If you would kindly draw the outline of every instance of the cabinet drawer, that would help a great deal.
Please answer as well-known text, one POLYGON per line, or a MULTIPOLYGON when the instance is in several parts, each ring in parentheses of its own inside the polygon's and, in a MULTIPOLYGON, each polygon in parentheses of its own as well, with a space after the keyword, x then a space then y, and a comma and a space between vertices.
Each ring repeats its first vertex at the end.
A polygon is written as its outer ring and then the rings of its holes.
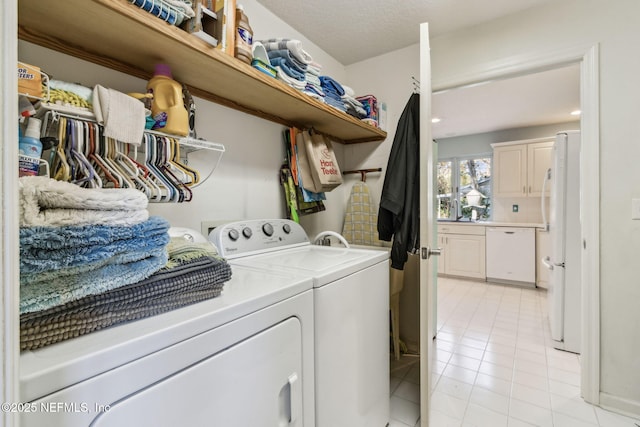
POLYGON ((475 235, 485 235, 485 227, 480 225, 475 225, 445 224, 438 224, 438 234, 452 234, 475 235))

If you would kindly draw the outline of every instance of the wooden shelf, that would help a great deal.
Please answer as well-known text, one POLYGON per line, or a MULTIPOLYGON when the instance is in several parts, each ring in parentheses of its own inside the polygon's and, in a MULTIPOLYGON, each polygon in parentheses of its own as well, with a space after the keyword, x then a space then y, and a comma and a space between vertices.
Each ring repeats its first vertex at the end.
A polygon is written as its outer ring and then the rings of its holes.
POLYGON ((26 41, 144 79, 151 78, 156 63, 163 62, 169 64, 175 79, 187 85, 192 94, 222 105, 288 126, 311 127, 344 143, 355 143, 385 140, 386 133, 303 93, 254 69, 250 66, 217 50, 202 40, 174 26, 168 24, 124 0, 20 0, 18 4, 19 38, 26 41))

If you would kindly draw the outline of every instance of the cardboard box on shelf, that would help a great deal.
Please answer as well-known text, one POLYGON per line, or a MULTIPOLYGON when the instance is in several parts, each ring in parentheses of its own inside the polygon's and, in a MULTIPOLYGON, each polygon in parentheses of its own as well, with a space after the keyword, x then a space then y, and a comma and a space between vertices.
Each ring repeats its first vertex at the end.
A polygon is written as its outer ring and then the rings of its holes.
POLYGON ((42 89, 42 75, 39 67, 24 63, 18 62, 17 66, 18 78, 18 93, 33 98, 42 98, 43 94, 42 89))

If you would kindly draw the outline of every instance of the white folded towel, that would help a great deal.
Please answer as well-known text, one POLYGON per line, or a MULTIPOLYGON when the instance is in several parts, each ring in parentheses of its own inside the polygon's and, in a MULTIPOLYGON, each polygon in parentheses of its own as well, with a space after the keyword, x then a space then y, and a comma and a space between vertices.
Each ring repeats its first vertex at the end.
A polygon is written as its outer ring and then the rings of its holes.
POLYGON ((147 209, 148 199, 141 191, 134 189, 93 189, 83 188, 71 183, 56 180, 42 176, 31 176, 19 178, 19 201, 20 227, 34 226, 97 225, 133 225, 147 220, 149 216, 147 209))
POLYGON ((352 97, 350 98, 355 98, 355 92, 351 87, 341 84, 345 92, 345 96, 352 97))
POLYGON ((145 126, 145 111, 144 104, 138 100, 123 93, 97 85, 93 88, 93 107, 97 122, 104 126, 104 135, 126 143, 137 145, 141 145, 145 126))

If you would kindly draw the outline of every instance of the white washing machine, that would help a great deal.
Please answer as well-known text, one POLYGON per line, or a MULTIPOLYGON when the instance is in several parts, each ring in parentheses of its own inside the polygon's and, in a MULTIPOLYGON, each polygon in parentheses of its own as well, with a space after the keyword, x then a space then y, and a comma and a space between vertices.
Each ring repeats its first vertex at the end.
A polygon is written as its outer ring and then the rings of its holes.
POLYGON ((277 219, 240 221, 219 226, 210 233, 209 238, 232 265, 257 268, 266 272, 276 272, 309 277, 313 279, 313 290, 315 349, 315 399, 316 427, 385 427, 389 421, 389 315, 388 252, 312 245, 301 226, 293 221, 277 219))
POLYGON ((219 297, 153 317, 110 328, 33 351, 23 352, 20 359, 20 394, 23 405, 20 421, 22 427, 39 426, 212 426, 237 427, 314 426, 313 301, 311 279, 288 272, 269 272, 248 266, 232 265, 232 277, 219 297))

